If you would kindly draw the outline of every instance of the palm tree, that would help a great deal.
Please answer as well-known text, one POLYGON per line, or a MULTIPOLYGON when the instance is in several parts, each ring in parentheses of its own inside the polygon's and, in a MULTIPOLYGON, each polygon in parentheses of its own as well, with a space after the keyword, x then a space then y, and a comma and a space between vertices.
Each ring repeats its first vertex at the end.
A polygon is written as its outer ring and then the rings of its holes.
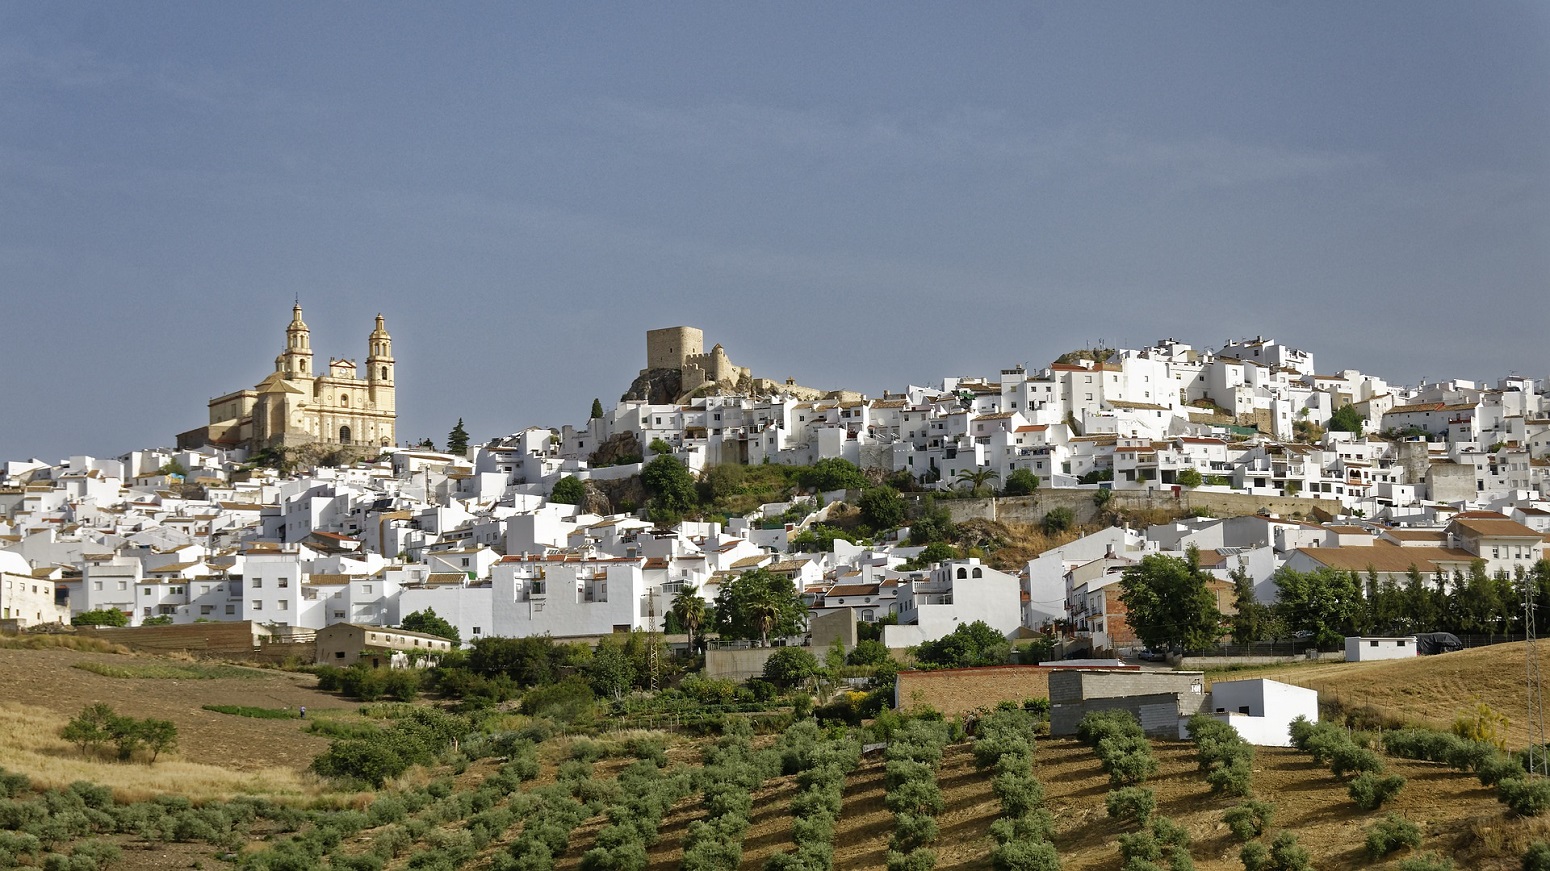
POLYGON ((958 473, 955 480, 969 485, 969 492, 977 496, 988 483, 999 479, 999 475, 995 470, 987 468, 980 468, 973 470, 963 470, 958 473))
POLYGON ((694 647, 696 636, 703 625, 707 614, 706 603, 699 595, 697 587, 692 584, 684 584, 672 601, 671 612, 686 629, 689 636, 691 651, 694 647))

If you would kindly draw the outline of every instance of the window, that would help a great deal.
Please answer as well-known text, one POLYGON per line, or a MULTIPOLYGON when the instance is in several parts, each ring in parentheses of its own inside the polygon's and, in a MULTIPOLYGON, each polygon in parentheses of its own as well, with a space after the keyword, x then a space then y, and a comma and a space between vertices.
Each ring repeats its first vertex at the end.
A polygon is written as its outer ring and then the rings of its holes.
POLYGON ((225 607, 225 615, 235 615, 235 604, 227 604, 225 607))
POLYGON ((118 591, 123 591, 127 590, 127 581, 119 581, 117 587, 118 591))
POLYGON ((481 627, 475 625, 472 629, 472 635, 481 635, 481 627))
POLYGON ((362 586, 362 594, 372 594, 373 590, 371 584, 366 584, 362 586))
POLYGON ((148 596, 152 594, 152 588, 146 587, 144 590, 144 595, 148 596))
POLYGON ((1369 641, 1370 647, 1379 647, 1379 641, 1375 639, 1369 641))
POLYGON ((103 583, 100 581, 95 581, 93 585, 93 589, 99 591, 103 590, 103 583))
POLYGON ((263 610, 263 605, 261 600, 253 600, 253 606, 254 610, 263 610))
POLYGON ((289 578, 284 577, 277 579, 277 586, 280 588, 288 588, 289 584, 289 578))
POLYGON ((214 613, 214 606, 208 605, 202 605, 200 608, 200 615, 209 615, 214 613))
POLYGON ((280 600, 276 605, 277 609, 283 611, 288 610, 288 601, 284 600, 280 600))
POLYGON ((254 589, 258 589, 262 588, 263 584, 262 578, 256 577, 252 579, 251 587, 254 589))

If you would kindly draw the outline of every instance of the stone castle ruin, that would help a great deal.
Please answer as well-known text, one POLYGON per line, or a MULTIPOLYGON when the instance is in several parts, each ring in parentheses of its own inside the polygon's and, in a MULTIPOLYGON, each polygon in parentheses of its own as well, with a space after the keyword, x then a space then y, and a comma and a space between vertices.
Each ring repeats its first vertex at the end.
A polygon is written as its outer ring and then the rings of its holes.
POLYGON ((781 382, 753 377, 750 369, 734 365, 719 342, 705 353, 703 331, 696 327, 676 326, 646 331, 647 363, 620 401, 645 401, 654 404, 674 404, 693 397, 718 393, 737 393, 750 396, 789 395, 802 399, 817 399, 827 394, 823 391, 798 386, 791 379, 781 382))

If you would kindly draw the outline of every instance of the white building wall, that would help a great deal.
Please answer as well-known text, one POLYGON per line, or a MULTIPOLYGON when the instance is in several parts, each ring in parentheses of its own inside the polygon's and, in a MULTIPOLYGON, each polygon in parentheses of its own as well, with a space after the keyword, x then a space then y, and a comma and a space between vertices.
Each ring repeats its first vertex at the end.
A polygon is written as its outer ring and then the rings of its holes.
POLYGON ((1404 637, 1346 637, 1345 642, 1346 662, 1359 662, 1414 658, 1417 654, 1417 640, 1413 635, 1404 637))

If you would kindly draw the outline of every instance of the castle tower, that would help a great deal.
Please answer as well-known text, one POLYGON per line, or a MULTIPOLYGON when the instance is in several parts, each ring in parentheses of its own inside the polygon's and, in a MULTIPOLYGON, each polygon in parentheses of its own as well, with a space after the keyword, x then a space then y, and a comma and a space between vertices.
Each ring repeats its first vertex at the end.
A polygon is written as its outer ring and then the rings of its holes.
POLYGON ((285 351, 276 359, 276 371, 289 380, 312 379, 315 375, 312 365, 312 352, 310 346, 310 330, 302 318, 302 309, 298 301, 293 308, 293 319, 286 329, 287 338, 285 351))

